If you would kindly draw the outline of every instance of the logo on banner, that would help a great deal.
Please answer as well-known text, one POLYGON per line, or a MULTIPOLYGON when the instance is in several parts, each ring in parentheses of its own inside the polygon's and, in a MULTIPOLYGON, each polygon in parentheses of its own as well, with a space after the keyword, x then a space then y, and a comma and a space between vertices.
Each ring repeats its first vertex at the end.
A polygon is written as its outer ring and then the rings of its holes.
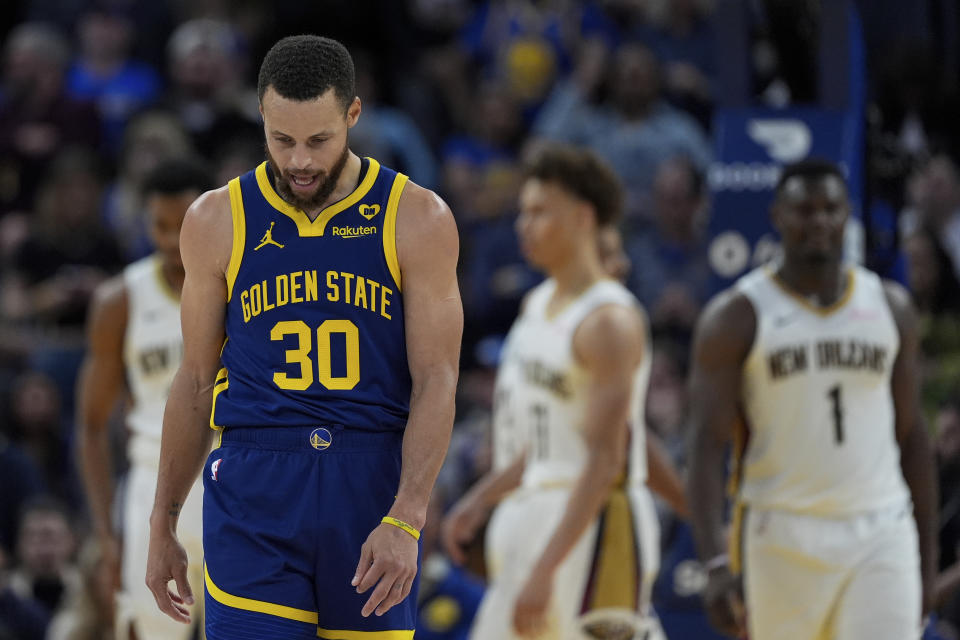
POLYGON ((752 140, 765 149, 771 158, 782 163, 789 163, 797 161, 809 155, 812 143, 812 134, 806 123, 797 119, 751 119, 747 124, 747 133, 752 140))

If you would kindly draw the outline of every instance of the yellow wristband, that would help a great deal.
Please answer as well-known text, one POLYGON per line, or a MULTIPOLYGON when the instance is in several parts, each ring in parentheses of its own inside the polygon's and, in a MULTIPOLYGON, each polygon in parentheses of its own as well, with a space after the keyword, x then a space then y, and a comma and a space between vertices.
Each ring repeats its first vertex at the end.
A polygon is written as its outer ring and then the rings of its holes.
POLYGON ((387 516, 382 518, 381 522, 397 527, 408 533, 416 540, 420 540, 420 531, 409 524, 400 520, 387 516))

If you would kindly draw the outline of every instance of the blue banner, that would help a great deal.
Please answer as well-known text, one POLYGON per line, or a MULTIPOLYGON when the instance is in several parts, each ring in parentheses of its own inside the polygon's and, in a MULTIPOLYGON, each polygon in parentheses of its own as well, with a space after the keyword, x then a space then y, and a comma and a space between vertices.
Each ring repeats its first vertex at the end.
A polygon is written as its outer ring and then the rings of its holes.
POLYGON ((708 183, 712 196, 712 209, 709 226, 709 260, 714 278, 714 291, 724 288, 749 269, 765 262, 777 254, 779 247, 777 235, 770 222, 769 211, 774 189, 783 166, 811 156, 839 163, 846 173, 854 212, 846 236, 846 253, 850 259, 862 262, 864 250, 862 224, 864 126, 860 115, 810 107, 783 109, 759 108, 717 110, 714 123, 715 159, 708 172, 708 183))

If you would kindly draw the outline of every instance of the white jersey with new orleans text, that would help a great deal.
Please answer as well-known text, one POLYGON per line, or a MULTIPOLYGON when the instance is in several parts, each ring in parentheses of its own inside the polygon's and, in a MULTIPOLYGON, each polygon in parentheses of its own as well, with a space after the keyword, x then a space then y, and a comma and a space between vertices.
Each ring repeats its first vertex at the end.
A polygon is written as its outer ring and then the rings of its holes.
MULTIPOLYGON (((580 324, 590 313, 603 306, 614 304, 640 309, 637 299, 620 284, 610 280, 599 281, 553 317, 548 317, 546 307, 555 289, 555 281, 547 280, 532 291, 521 314, 512 327, 505 345, 495 389, 494 426, 494 466, 501 469, 527 447, 527 459, 523 483, 527 487, 575 482, 586 463, 587 452, 583 437, 583 428, 586 417, 586 373, 576 361, 573 350, 573 337, 580 324)), ((641 486, 646 480, 644 405, 650 366, 649 339, 646 340, 642 361, 635 371, 629 418, 630 424, 629 483, 641 486)))
POLYGON ((843 516, 908 503, 909 494, 900 469, 891 383, 892 370, 899 351, 899 332, 879 277, 867 270, 853 265, 848 271, 845 295, 829 308, 818 308, 787 288, 769 266, 757 269, 740 279, 735 287, 752 303, 757 319, 754 343, 743 367, 743 400, 748 437, 743 460, 740 497, 747 506, 823 516, 843 516))
POLYGON ((154 467, 159 457, 159 447, 164 409, 173 378, 182 360, 183 344, 180 325, 180 302, 162 276, 160 258, 153 254, 130 265, 125 269, 123 277, 128 303, 128 315, 123 354, 125 368, 132 404, 127 414, 127 424, 131 431, 130 455, 133 459, 148 463, 152 458, 154 467))

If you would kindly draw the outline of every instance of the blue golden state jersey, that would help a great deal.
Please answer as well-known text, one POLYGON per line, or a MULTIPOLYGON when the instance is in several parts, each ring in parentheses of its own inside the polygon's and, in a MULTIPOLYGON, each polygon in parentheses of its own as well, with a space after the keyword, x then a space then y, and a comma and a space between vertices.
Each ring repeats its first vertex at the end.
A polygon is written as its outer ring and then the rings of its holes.
POLYGON ((366 157, 363 161, 359 185, 348 197, 322 210, 314 221, 279 197, 267 162, 228 183, 235 238, 227 275, 226 341, 221 355, 222 367, 214 385, 211 427, 309 426, 334 425, 364 430, 402 431, 407 421, 411 384, 406 351, 401 278, 394 236, 398 203, 407 178, 366 157))

